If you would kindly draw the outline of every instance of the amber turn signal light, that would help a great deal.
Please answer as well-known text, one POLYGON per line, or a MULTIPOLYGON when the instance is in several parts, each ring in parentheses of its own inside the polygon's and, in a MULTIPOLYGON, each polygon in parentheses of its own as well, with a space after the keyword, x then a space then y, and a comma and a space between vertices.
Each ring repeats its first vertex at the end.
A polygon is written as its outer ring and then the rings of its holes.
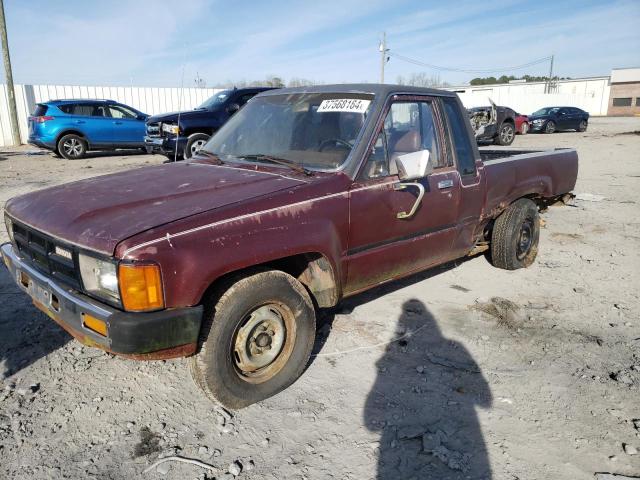
POLYGON ((122 304, 125 310, 130 311, 144 311, 160 309, 164 307, 164 301, 160 270, 158 265, 119 264, 119 280, 122 304))
POLYGON ((107 326, 105 322, 90 315, 83 312, 82 319, 84 327, 97 333, 105 337, 107 336, 107 326))

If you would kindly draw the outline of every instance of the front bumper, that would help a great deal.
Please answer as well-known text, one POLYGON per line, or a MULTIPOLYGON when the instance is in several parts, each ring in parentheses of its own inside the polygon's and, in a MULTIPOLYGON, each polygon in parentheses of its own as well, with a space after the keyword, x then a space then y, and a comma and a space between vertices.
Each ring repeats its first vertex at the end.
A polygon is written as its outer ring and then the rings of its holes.
POLYGON ((59 284, 36 270, 16 254, 11 244, 4 244, 0 249, 4 262, 13 278, 21 289, 31 297, 34 305, 45 313, 79 341, 85 345, 132 358, 151 360, 187 356, 195 353, 203 312, 202 306, 165 310, 147 313, 129 313, 118 310, 59 284), (85 315, 89 315, 106 323, 108 335, 104 336, 85 326, 85 315))
POLYGON ((539 124, 538 123, 534 124, 533 122, 529 122, 530 127, 530 131, 535 132, 539 131, 543 131, 546 127, 546 123, 548 122, 544 122, 539 124))
POLYGON ((176 151, 177 146, 179 156, 183 152, 187 142, 187 138, 185 137, 166 136, 162 137, 155 137, 145 136, 144 141, 145 147, 148 153, 161 153, 166 155, 169 154, 173 155, 176 151))

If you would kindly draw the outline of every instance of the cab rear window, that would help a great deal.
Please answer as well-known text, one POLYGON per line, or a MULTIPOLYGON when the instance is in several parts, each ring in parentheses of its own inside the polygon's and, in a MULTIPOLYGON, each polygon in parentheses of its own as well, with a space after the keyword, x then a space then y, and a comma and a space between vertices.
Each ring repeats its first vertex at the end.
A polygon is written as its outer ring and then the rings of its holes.
POLYGON ((450 131, 450 136, 457 161, 457 166, 461 176, 476 174, 474 153, 465 123, 470 121, 466 118, 462 118, 461 114, 456 101, 454 98, 446 97, 443 100, 445 113, 447 117, 450 131))

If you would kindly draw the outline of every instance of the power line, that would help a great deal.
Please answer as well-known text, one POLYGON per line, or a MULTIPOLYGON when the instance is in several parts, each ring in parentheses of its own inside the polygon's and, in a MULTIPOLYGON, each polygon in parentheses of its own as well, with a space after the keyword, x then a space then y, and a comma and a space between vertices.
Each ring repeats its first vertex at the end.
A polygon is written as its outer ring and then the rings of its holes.
POLYGON ((551 56, 545 57, 520 65, 490 69, 470 69, 447 67, 440 66, 424 62, 401 55, 388 50, 387 54, 404 61, 420 66, 437 70, 458 72, 467 73, 496 73, 505 72, 527 68, 531 66, 547 62, 552 58, 551 56))

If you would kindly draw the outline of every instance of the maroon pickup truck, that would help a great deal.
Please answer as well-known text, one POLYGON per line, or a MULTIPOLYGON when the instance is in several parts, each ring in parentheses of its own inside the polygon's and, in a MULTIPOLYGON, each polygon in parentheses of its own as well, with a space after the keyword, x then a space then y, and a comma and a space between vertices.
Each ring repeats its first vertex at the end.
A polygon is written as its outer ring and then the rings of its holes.
POLYGON ((343 298, 448 261, 488 250, 494 266, 510 270, 530 266, 537 254, 540 212, 571 197, 578 171, 577 153, 569 148, 543 152, 478 150, 466 111, 454 93, 414 87, 364 84, 309 87, 269 91, 256 96, 210 139, 191 161, 149 167, 83 180, 16 197, 7 202, 5 218, 11 242, 2 246, 3 259, 18 284, 42 310, 83 344, 138 359, 160 359, 190 355, 193 378, 207 396, 231 408, 239 408, 272 396, 293 383, 305 369, 314 343, 316 309, 334 306, 343 298))

